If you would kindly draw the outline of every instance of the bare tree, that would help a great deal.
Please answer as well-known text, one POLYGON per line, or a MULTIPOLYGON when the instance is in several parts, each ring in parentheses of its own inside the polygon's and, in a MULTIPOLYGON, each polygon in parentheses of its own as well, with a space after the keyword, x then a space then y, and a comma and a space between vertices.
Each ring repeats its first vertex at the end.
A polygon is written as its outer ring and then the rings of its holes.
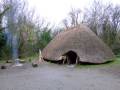
POLYGON ((74 9, 72 8, 69 14, 69 15, 71 19, 71 25, 73 26, 77 26, 79 23, 79 21, 81 10, 77 9, 74 9))
POLYGON ((9 8, 8 12, 7 12, 5 17, 6 17, 7 24, 8 30, 14 34, 17 33, 18 28, 17 27, 18 18, 21 13, 23 13, 24 7, 25 7, 24 2, 23 0, 4 0, 4 6, 9 6, 9 8))
POLYGON ((111 17, 112 19, 112 25, 114 26, 112 26, 115 31, 117 31, 117 30, 120 26, 120 6, 116 6, 112 9, 112 13, 113 13, 111 17))
POLYGON ((62 21, 66 29, 70 28, 69 27, 67 19, 65 19, 62 21))
POLYGON ((2 20, 5 13, 8 9, 7 7, 3 12, 0 13, 0 30, 3 30, 5 28, 2 28, 2 20))
POLYGON ((65 28, 72 27, 76 26, 81 23, 81 19, 80 21, 81 17, 81 10, 80 9, 76 9, 72 8, 68 15, 68 17, 63 20, 63 25, 64 23, 65 28))
POLYGON ((84 21, 87 25, 88 23, 88 25, 91 29, 92 30, 96 33, 95 34, 102 38, 104 42, 110 46, 110 47, 115 43, 117 34, 118 34, 118 30, 120 29, 120 7, 118 6, 114 6, 111 4, 107 4, 105 5, 101 3, 103 2, 98 1, 94 1, 91 7, 92 8, 88 8, 85 13, 84 18, 85 16, 84 21))
POLYGON ((88 9, 87 7, 84 14, 84 18, 83 22, 87 24, 96 35, 100 34, 99 33, 98 28, 100 29, 101 23, 101 19, 102 21, 101 17, 103 13, 103 6, 101 2, 99 1, 95 1, 97 0, 93 1, 92 7, 91 5, 88 9))

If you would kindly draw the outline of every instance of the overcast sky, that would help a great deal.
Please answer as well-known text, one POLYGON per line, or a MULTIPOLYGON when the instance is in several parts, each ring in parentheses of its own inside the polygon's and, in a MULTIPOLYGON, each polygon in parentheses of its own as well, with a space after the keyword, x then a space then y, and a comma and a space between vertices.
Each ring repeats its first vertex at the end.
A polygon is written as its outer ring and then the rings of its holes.
MULTIPOLYGON (((55 24, 59 24, 62 20, 63 18, 64 20, 65 16, 66 18, 68 13, 72 7, 75 8, 80 8, 82 10, 87 7, 91 5, 92 1, 93 0, 28 0, 29 7, 30 9, 34 9, 37 15, 43 17, 48 21, 55 24)), ((104 3, 106 3, 110 2, 114 4, 119 4, 120 6, 120 0, 100 0, 104 3)))

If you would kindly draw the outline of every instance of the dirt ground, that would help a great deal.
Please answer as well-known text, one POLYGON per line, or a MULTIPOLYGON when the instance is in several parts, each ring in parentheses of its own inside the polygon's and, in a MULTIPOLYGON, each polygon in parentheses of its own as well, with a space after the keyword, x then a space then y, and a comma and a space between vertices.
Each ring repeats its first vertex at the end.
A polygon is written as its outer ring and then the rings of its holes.
POLYGON ((86 68, 74 67, 66 65, 59 65, 48 63, 43 63, 37 68, 33 68, 32 69, 31 64, 24 64, 24 66, 22 67, 10 67, 9 69, 1 70, 0 71, 0 90, 119 90, 120 88, 120 72, 119 67, 114 67, 106 68, 100 67, 102 68, 86 68))

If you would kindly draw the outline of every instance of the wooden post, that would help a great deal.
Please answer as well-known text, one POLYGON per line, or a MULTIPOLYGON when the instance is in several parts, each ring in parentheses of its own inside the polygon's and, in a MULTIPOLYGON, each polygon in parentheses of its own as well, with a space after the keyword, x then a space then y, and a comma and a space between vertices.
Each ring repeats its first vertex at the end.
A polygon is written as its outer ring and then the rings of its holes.
POLYGON ((42 54, 41 55, 41 50, 39 48, 39 63, 43 61, 42 54))
POLYGON ((66 59, 69 66, 70 63, 69 57, 67 57, 66 55, 66 59))
POLYGON ((79 59, 78 55, 76 59, 76 64, 78 64, 79 59))
POLYGON ((62 56, 63 62, 63 64, 65 64, 66 58, 66 56, 62 56))

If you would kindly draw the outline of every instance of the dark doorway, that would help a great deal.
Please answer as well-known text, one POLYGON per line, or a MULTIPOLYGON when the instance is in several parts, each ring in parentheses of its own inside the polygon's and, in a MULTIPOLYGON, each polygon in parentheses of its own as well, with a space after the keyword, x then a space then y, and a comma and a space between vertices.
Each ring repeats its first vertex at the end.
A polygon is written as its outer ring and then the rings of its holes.
POLYGON ((70 51, 66 53, 63 55, 67 57, 67 59, 65 63, 68 64, 74 64, 78 63, 78 56, 74 51, 70 51), (76 60, 77 60, 77 61, 76 62, 76 60))

